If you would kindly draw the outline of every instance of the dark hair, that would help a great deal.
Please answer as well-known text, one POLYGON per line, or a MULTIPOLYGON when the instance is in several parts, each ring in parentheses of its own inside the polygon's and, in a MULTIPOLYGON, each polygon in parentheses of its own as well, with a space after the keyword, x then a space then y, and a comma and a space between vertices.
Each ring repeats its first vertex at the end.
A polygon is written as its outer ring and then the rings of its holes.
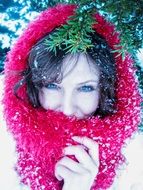
MULTIPOLYGON (((27 87, 27 94, 30 101, 34 107, 41 107, 39 100, 38 93, 41 87, 48 83, 53 82, 60 82, 62 79, 62 66, 63 60, 67 54, 65 49, 65 45, 61 45, 61 48, 56 48, 56 56, 54 51, 49 51, 45 42, 45 40, 49 38, 49 34, 48 34, 36 43, 32 48, 29 54, 28 63, 28 68, 22 72, 23 79, 17 83, 14 89, 14 92, 17 97, 20 98, 17 93, 17 92, 21 85, 25 83, 27 87)), ((115 91, 116 80, 116 76, 115 61, 111 50, 106 41, 102 36, 95 32, 89 34, 89 36, 92 41, 93 47, 88 49, 87 49, 86 53, 89 58, 91 58, 98 67, 100 72, 100 79, 99 84, 100 92, 100 96, 98 108, 95 113, 101 116, 105 116, 114 113, 116 110, 115 104, 116 100, 115 91)))

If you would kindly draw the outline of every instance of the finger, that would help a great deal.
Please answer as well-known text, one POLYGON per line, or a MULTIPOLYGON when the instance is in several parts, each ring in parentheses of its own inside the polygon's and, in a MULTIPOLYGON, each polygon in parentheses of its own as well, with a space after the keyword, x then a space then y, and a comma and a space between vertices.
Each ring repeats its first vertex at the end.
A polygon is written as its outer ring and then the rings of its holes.
POLYGON ((98 167, 99 165, 99 148, 98 143, 97 143, 93 140, 87 137, 83 137, 76 136, 72 137, 73 140, 83 145, 88 148, 89 154, 93 160, 96 164, 98 167))
POLYGON ((64 166, 68 169, 73 172, 80 173, 84 172, 85 170, 81 164, 73 160, 68 157, 64 156, 66 157, 63 157, 59 162, 58 160, 57 165, 63 165, 64 166))
POLYGON ((61 165, 56 165, 55 170, 55 176, 59 181, 64 180, 67 178, 68 178, 69 174, 69 171, 65 166, 61 165))
POLYGON ((78 162, 82 164, 83 166, 88 167, 90 166, 92 161, 90 156, 88 154, 84 149, 83 146, 79 145, 74 145, 64 148, 64 153, 67 155, 74 155, 78 161, 78 162))

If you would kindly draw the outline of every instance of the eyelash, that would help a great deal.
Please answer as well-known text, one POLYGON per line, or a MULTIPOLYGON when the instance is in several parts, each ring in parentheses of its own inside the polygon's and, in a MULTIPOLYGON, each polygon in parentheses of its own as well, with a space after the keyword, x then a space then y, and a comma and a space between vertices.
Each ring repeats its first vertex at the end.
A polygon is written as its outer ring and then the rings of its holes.
POLYGON ((80 91, 83 92, 90 92, 95 90, 93 86, 89 85, 85 85, 77 89, 80 91))
POLYGON ((56 90, 60 88, 61 87, 59 87, 55 84, 54 83, 50 83, 45 86, 48 90, 49 89, 56 90))
MULTIPOLYGON (((91 92, 95 90, 95 88, 93 86, 89 85, 85 85, 80 87, 79 86, 78 91, 83 92, 91 92)), ((45 86, 47 89, 55 90, 59 90, 61 88, 59 87, 55 84, 54 83, 50 83, 45 86)))

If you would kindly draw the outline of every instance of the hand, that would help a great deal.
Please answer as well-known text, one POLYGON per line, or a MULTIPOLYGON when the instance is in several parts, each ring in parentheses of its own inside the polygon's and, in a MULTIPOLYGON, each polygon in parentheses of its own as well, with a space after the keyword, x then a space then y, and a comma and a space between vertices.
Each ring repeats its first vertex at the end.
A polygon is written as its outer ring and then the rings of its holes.
POLYGON ((94 141, 86 137, 77 137, 77 136, 72 138, 72 139, 80 144, 81 145, 73 145, 65 148, 64 150, 64 154, 67 155, 74 155, 78 161, 78 162, 66 156, 62 158, 62 159, 58 161, 55 167, 55 175, 58 180, 64 180, 64 184, 62 190, 80 190, 78 189, 85 190, 90 190, 92 186, 98 172, 99 164, 99 155, 98 144, 94 141), (87 152, 85 149, 88 149, 88 154, 87 152))

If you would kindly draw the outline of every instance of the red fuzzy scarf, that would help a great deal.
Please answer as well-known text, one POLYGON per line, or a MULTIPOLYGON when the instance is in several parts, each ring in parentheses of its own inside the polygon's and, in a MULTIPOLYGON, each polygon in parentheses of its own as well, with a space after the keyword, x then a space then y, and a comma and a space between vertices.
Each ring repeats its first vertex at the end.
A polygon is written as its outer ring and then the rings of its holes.
MULTIPOLYGON (((74 143, 71 138, 73 135, 86 136, 91 138, 100 144, 100 166, 98 175, 93 188, 95 190, 103 189, 104 190, 112 185, 116 172, 117 167, 125 160, 121 153, 121 149, 126 139, 132 135, 135 132, 140 121, 140 97, 137 90, 137 85, 134 78, 134 72, 132 66, 132 61, 128 54, 123 62, 121 56, 115 57, 118 76, 117 97, 117 107, 118 111, 112 116, 101 119, 98 117, 94 117, 84 120, 78 120, 75 118, 70 119, 61 113, 56 113, 52 111, 46 111, 41 108, 34 108, 28 103, 22 101, 16 98, 13 93, 13 88, 15 84, 21 77, 16 73, 25 69, 26 67, 28 54, 31 48, 37 41, 55 28, 64 24, 70 15, 74 14, 75 5, 59 5, 56 7, 42 12, 36 20, 30 24, 21 37, 20 37, 8 56, 5 65, 5 78, 4 107, 5 118, 6 118, 8 128, 13 135, 17 143, 18 159, 17 165, 16 167, 22 182, 29 185, 32 190, 62 190, 62 184, 54 176, 54 169, 55 163, 62 157, 62 150, 64 147, 74 143)), ((98 14, 95 15, 96 22, 93 28, 105 38, 111 48, 115 50, 115 46, 119 43, 118 33, 114 31, 114 27, 98 14)), ((27 99, 26 88, 22 87, 19 93, 25 100, 27 99)))

